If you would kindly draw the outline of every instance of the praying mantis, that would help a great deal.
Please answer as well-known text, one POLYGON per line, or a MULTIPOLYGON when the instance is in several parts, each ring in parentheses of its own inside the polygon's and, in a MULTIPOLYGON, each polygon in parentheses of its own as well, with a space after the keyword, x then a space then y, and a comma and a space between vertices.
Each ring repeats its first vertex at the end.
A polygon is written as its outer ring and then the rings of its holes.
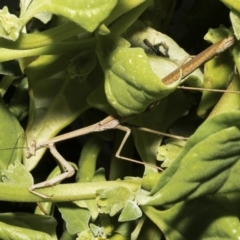
MULTIPOLYGON (((136 115, 127 117, 109 116, 101 121, 86 127, 53 138, 45 141, 41 142, 32 141, 30 145, 27 150, 27 157, 29 158, 35 155, 37 150, 44 148, 48 148, 53 156, 54 156, 64 171, 63 173, 49 180, 45 181, 32 185, 29 189, 30 192, 40 197, 45 198, 49 198, 52 196, 47 196, 40 193, 35 190, 37 189, 54 185, 59 183, 65 179, 70 177, 74 175, 75 170, 64 158, 57 150, 55 147, 55 143, 87 134, 94 132, 99 132, 108 130, 113 129, 118 129, 124 131, 125 135, 117 151, 116 156, 117 158, 134 162, 138 162, 132 159, 121 156, 121 151, 125 143, 131 132, 130 128, 129 128, 120 124, 127 122, 130 119, 135 117, 136 115)), ((229 37, 218 42, 214 44, 190 60, 185 62, 178 68, 162 79, 162 82, 167 85, 175 82, 185 77, 191 73, 204 63, 211 59, 220 53, 224 51, 233 45, 235 41, 236 41, 234 37, 229 37)), ((152 133, 161 135, 174 137, 180 139, 185 139, 185 138, 172 135, 143 128, 138 128, 141 130, 147 131, 152 133)), ((148 107, 145 112, 151 111, 158 102, 155 102, 148 107)), ((160 46, 159 44, 155 49, 160 46)), ((146 165, 146 163, 142 163, 146 165)))

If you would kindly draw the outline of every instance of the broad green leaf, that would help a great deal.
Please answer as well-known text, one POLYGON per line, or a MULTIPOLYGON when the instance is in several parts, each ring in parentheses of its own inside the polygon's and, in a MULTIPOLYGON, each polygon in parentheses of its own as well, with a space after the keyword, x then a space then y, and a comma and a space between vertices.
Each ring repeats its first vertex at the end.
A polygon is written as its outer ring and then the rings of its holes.
POLYGON ((104 189, 97 191, 98 196, 97 199, 97 205, 99 206, 101 213, 107 213, 111 216, 113 216, 123 209, 126 204, 128 200, 133 200, 134 196, 133 192, 128 189, 129 188, 122 187, 118 186, 120 187, 115 187, 107 189, 104 189))
POLYGON ((77 0, 79 1, 49 0, 44 1, 40 0, 36 0, 32 1, 27 10, 23 16, 24 22, 26 23, 33 17, 37 14, 43 12, 49 12, 54 14, 63 16, 68 19, 78 24, 87 31, 92 32, 96 29, 103 20, 106 19, 118 2, 115 0, 104 0, 100 2, 96 0, 92 1, 83 1, 77 0))
POLYGON ((210 118, 202 124, 192 137, 188 141, 178 157, 173 163, 162 175, 149 197, 144 199, 140 204, 162 205, 179 202, 185 199, 190 199, 209 194, 239 191, 239 187, 236 183, 237 175, 239 171, 239 157, 240 151, 239 147, 240 141, 240 112, 238 111, 233 112, 223 113, 210 118))
POLYGON ((66 223, 66 227, 69 233, 71 234, 75 234, 88 229, 88 226, 90 218, 90 212, 86 209, 80 208, 75 204, 71 202, 61 202, 57 203, 57 206, 62 215, 62 217, 66 223))
POLYGON ((26 169, 19 161, 15 161, 15 162, 14 166, 13 164, 9 165, 8 169, 3 169, 1 172, 1 178, 3 182, 8 183, 17 184, 28 187, 32 185, 33 184, 33 180, 32 176, 26 169))
POLYGON ((98 36, 97 49, 97 54, 101 65, 105 75, 105 90, 106 96, 109 102, 117 111, 120 116, 128 116, 142 112, 152 103, 165 97, 175 90, 177 83, 168 86, 164 85, 153 71, 149 63, 148 58, 142 48, 130 48, 128 41, 113 35, 109 35, 105 36, 98 36))
POLYGON ((20 239, 26 239, 47 240, 57 240, 55 229, 57 224, 55 219, 50 216, 44 216, 26 213, 17 212, 15 213, 1 213, 0 218, 0 238, 5 240, 20 239))
POLYGON ((118 219, 119 222, 130 221, 135 220, 141 217, 142 216, 142 212, 140 208, 139 207, 136 202, 129 200, 128 200, 118 219))
MULTIPOLYGON (((80 82, 78 78, 70 79, 63 70, 66 68, 68 60, 66 57, 42 56, 32 63, 26 68, 26 73, 29 79, 30 95, 30 111, 29 120, 27 128, 27 140, 30 144, 32 140, 36 140, 38 143, 46 140, 54 136, 63 128, 73 121, 83 112, 89 107, 86 102, 86 98, 90 92, 90 89, 85 81, 80 82), (58 76, 54 76, 57 72, 58 76)), ((24 158, 24 163, 27 169, 33 169, 41 158, 45 150, 40 149, 35 156, 29 159, 24 158)))
POLYGON ((155 223, 164 234, 166 239, 178 239, 182 240, 193 239, 214 239, 219 240, 226 239, 239 239, 240 234, 240 230, 238 218, 234 213, 230 202, 223 195, 218 197, 206 197, 180 203, 179 203, 168 209, 163 211, 157 210, 150 206, 143 206, 142 209, 145 214, 155 223))
POLYGON ((4 149, 1 152, 0 170, 6 169, 9 165, 10 164, 15 162, 16 160, 21 161, 22 154, 22 150, 21 147, 23 147, 24 139, 24 133, 22 128, 17 120, 10 111, 6 108, 5 104, 1 98, 0 99, 0 123, 1 121, 0 128, 1 135, 0 142, 0 149, 4 149))

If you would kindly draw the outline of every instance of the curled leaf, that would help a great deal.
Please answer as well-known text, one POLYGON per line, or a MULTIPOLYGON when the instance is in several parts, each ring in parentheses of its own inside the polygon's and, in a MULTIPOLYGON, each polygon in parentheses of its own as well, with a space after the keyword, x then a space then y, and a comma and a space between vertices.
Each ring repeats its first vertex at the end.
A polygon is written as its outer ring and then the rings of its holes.
POLYGON ((122 38, 112 35, 105 36, 98 36, 97 53, 100 62, 105 75, 105 90, 108 101, 117 111, 120 116, 128 116, 142 112, 152 103, 163 98, 173 92, 178 84, 178 82, 171 85, 164 85, 152 69, 147 56, 142 48, 129 48, 130 44, 122 38))

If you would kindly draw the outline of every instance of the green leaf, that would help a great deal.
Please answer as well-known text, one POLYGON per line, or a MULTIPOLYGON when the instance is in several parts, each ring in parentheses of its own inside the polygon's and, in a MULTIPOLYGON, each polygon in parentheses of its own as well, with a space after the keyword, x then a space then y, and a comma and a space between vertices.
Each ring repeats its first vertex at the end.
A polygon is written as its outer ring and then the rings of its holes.
POLYGON ((49 216, 36 215, 27 213, 15 212, 17 213, 1 213, 0 218, 0 238, 5 240, 20 239, 26 239, 47 240, 57 240, 55 229, 57 224, 55 219, 53 217, 49 216))
POLYGON ((234 10, 233 9, 230 13, 230 17, 232 24, 234 32, 235 35, 238 40, 240 39, 240 30, 239 26, 240 20, 240 16, 239 12, 238 12, 234 10))
POLYGON ((109 102, 117 111, 120 116, 127 116, 143 112, 149 105, 155 101, 165 97, 175 90, 178 83, 166 86, 160 80, 153 71, 151 67, 147 56, 141 48, 129 48, 130 44, 125 40, 113 35, 109 35, 105 36, 98 36, 97 49, 97 54, 101 65, 105 75, 105 90, 106 96, 109 102))
MULTIPOLYGON (((90 229, 88 229, 79 233, 77 238, 75 239, 78 240, 94 240, 94 237, 90 229)), ((91 224, 90 225, 91 227, 91 224)))
POLYGON ((18 18, 14 15, 9 13, 8 9, 6 6, 1 10, 0 11, 0 37, 14 41, 19 37, 19 34, 23 26, 23 22, 22 19, 18 18))
MULTIPOLYGON (((210 117, 220 113, 239 110, 240 96, 240 94, 233 94, 230 92, 225 92, 220 99, 211 112, 209 116, 210 117)), ((227 91, 239 91, 240 89, 240 80, 239 76, 235 76, 231 82, 227 89, 227 91)))
POLYGON ((84 1, 76 0, 78 1, 50 0, 44 1, 40 0, 36 0, 32 1, 27 10, 23 16, 24 22, 26 23, 33 17, 38 13, 45 12, 49 12, 54 14, 63 16, 68 19, 78 24, 87 31, 92 32, 98 27, 100 23, 102 23, 104 19, 108 17, 108 16, 116 5, 118 0, 104 0, 100 2, 98 0, 90 1, 84 1))
MULTIPOLYGON (((139 221, 141 229, 138 235, 138 237, 132 239, 144 240, 148 239, 149 240, 161 240, 163 239, 163 235, 162 231, 158 228, 158 226, 153 223, 149 218, 145 218, 142 226, 141 222, 143 221, 139 221)), ((132 237, 134 235, 135 231, 132 233, 132 237)), ((139 228, 138 225, 136 229, 139 228)))
MULTIPOLYGON (((160 61, 161 58, 154 56, 159 62, 155 67, 151 64, 154 72, 156 74, 162 79, 164 77, 172 71, 171 69, 167 70, 167 66, 161 66, 165 60, 166 64, 170 60, 175 64, 175 68, 179 67, 190 55, 182 48, 172 39, 167 35, 160 32, 148 26, 144 23, 140 21, 135 21, 135 23, 130 26, 128 30, 125 32, 124 37, 130 42, 132 47, 139 47, 143 48, 148 55, 152 55, 149 47, 144 44, 144 39, 148 39, 150 43, 155 44, 164 42, 168 46, 169 50, 168 52, 169 58, 164 58, 160 61), (156 69, 159 73, 158 75, 154 69, 156 69)), ((204 81, 202 72, 198 69, 192 73, 184 79, 184 82, 191 86, 198 87, 202 87, 204 81)), ((151 63, 151 59, 150 62, 151 63)))
POLYGON ((239 158, 240 150, 239 146, 240 142, 240 111, 234 111, 232 112, 222 113, 210 118, 202 124, 192 137, 187 142, 187 143, 177 159, 173 163, 162 175, 148 199, 144 198, 141 204, 162 205, 179 202, 185 199, 191 199, 208 194, 233 192, 235 191, 239 191, 239 187, 236 183, 240 165, 239 158))
POLYGON ((84 51, 86 52, 82 52, 72 59, 70 61, 68 65, 67 69, 69 73, 71 78, 74 78, 78 76, 80 79, 81 80, 85 80, 85 79, 94 68, 96 64, 96 60, 97 61, 95 53, 92 51, 84 51))
POLYGON ((209 42, 212 43, 216 43, 229 36, 229 32, 228 28, 227 28, 223 25, 221 25, 217 28, 210 28, 206 34, 205 33, 204 39, 209 42))
MULTIPOLYGON (((233 71, 234 67, 234 63, 228 51, 226 51, 216 58, 214 58, 206 63, 205 62, 204 69, 204 88, 217 89, 226 89, 229 83, 234 76, 233 71)), ((198 107, 197 114, 202 117, 206 117, 209 110, 216 105, 220 98, 222 94, 210 91, 203 91, 201 101, 198 107)), ((215 29, 210 29, 206 35, 205 35, 204 39, 213 43, 217 42, 228 36, 229 32, 224 26, 220 26, 219 28, 215 29)))
POLYGON ((24 77, 21 81, 17 87, 17 88, 12 97, 8 107, 9 107, 9 109, 19 121, 25 119, 28 114, 29 100, 28 86, 28 82, 26 77, 24 77))
POLYGON ((14 163, 16 160, 21 161, 22 153, 22 149, 24 141, 23 142, 24 137, 24 133, 22 128, 17 120, 13 115, 6 107, 4 103, 0 97, 0 123, 1 121, 0 128, 1 135, 0 142, 0 149, 4 149, 1 153, 0 169, 2 170, 7 168, 10 163, 14 163))
POLYGON ((112 235, 110 239, 112 240, 116 240, 120 239, 125 240, 130 240, 131 238, 131 234, 135 228, 137 223, 137 221, 129 221, 125 222, 116 224, 112 235))
POLYGON ((141 183, 142 190, 143 189, 147 191, 151 191, 158 181, 160 179, 162 172, 159 172, 155 173, 151 173, 143 176, 141 183))
MULTIPOLYGON (((229 57, 225 54, 223 54, 217 58, 215 58, 205 64, 205 72, 204 76, 206 81, 204 83, 204 88, 217 89, 226 89, 227 85, 229 84, 229 80, 233 78, 234 77, 233 72, 233 61, 232 61, 226 57, 229 57)), ((203 91, 202 97, 197 112, 198 116, 205 117, 210 109, 211 108, 215 106, 219 100, 221 96, 221 93, 219 93, 208 91, 203 91)))
POLYGON ((52 18, 52 14, 48 12, 42 12, 37 14, 34 16, 34 17, 38 19, 45 24, 47 24, 52 18))
POLYGON ((94 176, 96 167, 97 159, 102 146, 102 143, 100 139, 96 137, 92 136, 89 136, 89 137, 84 145, 82 150, 81 153, 79 161, 79 170, 77 174, 77 182, 91 182, 94 176))
POLYGON ((138 206, 136 202, 129 200, 128 200, 118 219, 119 222, 130 221, 135 220, 141 217, 142 216, 142 212, 140 208, 138 206))
POLYGON ((18 76, 22 76, 22 73, 20 68, 19 65, 18 61, 14 60, 10 61, 0 63, 0 74, 7 75, 18 76))
POLYGON ((240 12, 240 5, 239 1, 225 0, 221 0, 225 5, 231 9, 233 9, 237 11, 238 12, 240 12))
POLYGON ((127 188, 118 186, 119 187, 114 187, 107 189, 103 189, 96 192, 100 195, 97 198, 97 203, 102 213, 107 213, 111 215, 109 216, 113 216, 123 209, 126 204, 128 200, 133 200, 134 196, 133 192, 131 191, 127 188))
POLYGON ((88 104, 92 107, 96 108, 108 114, 109 115, 113 115, 113 116, 117 114, 115 109, 110 105, 107 99, 106 94, 104 88, 104 84, 103 82, 93 91, 92 92, 87 99, 88 104))
POLYGON ((88 229, 88 226, 90 218, 90 212, 86 209, 80 208, 75 204, 71 202, 61 202, 57 203, 57 206, 62 215, 62 217, 66 223, 66 227, 69 233, 71 234, 75 234, 88 229))
MULTIPOLYGON (((30 111, 29 120, 27 128, 27 139, 30 144, 32 140, 36 140, 37 143, 44 141, 54 136, 63 128, 73 121, 90 106, 86 103, 86 98, 91 90, 85 81, 80 82, 78 78, 70 79, 62 70, 66 68, 68 60, 68 58, 64 57, 46 56, 41 56, 26 68, 26 72, 29 79, 29 84, 31 89, 30 100, 30 111), (45 65, 44 71, 42 70, 45 65), (56 76, 53 74, 59 74, 56 76)), ((24 158, 24 165, 30 170, 34 168, 41 158, 45 150, 40 149, 35 156, 30 158, 31 159, 24 158)))
MULTIPOLYGON (((94 182, 105 181, 105 170, 102 168, 95 171, 96 167, 96 162, 100 149, 100 145, 99 139, 92 137, 90 137, 84 146, 82 150, 81 155, 79 161, 79 168, 76 179, 77 179, 77 182, 94 182)), ((89 200, 79 201, 74 201, 76 202, 74 203, 83 208, 87 208, 90 212, 92 221, 96 220, 99 214, 98 207, 96 203, 95 199, 87 199, 89 200)))
POLYGON ((26 169, 19 161, 15 161, 15 162, 14 166, 13 164, 9 165, 8 169, 6 171, 5 169, 1 170, 1 177, 3 182, 5 183, 20 184, 21 186, 25 186, 28 187, 32 185, 33 185, 33 180, 32 176, 26 169))
POLYGON ((93 224, 90 224, 90 228, 95 237, 99 237, 97 236, 102 235, 103 230, 102 227, 97 226, 93 224))
POLYGON ((177 157, 181 151, 184 146, 186 142, 186 141, 170 138, 164 141, 165 145, 161 145, 158 149, 157 160, 161 161, 165 161, 161 164, 161 167, 165 167, 163 168, 169 167, 172 163, 177 157))
POLYGON ((111 235, 114 227, 109 216, 110 215, 103 214, 99 216, 98 222, 98 226, 94 224, 90 224, 90 226, 91 230, 95 237, 99 238, 100 239, 106 239, 107 237, 107 236, 111 235))
MULTIPOLYGON (((155 107, 154 111, 150 111, 143 114, 140 114, 130 121, 130 123, 138 126, 143 127, 157 131, 165 132, 169 127, 172 123, 182 116, 189 108, 191 106, 186 98, 181 91, 177 90, 169 96, 162 99, 159 104, 155 107), (178 103, 176 106, 176 102, 178 103), (171 111, 168 110, 171 109, 171 111)), ((135 144, 143 162, 146 162, 151 164, 156 165, 156 158, 159 146, 163 138, 163 136, 148 132, 132 128, 133 135, 135 144)))
POLYGON ((26 11, 30 4, 32 0, 20 0, 20 16, 22 16, 26 11))
POLYGON ((240 231, 238 217, 235 215, 230 202, 225 196, 217 196, 215 197, 205 197, 185 202, 179 203, 168 209, 163 211, 157 210, 150 206, 143 206, 142 209, 145 214, 155 223, 164 234, 166 239, 178 239, 182 240, 193 239, 199 240, 204 239, 214 239, 219 240, 226 239, 238 239, 240 235, 240 231))

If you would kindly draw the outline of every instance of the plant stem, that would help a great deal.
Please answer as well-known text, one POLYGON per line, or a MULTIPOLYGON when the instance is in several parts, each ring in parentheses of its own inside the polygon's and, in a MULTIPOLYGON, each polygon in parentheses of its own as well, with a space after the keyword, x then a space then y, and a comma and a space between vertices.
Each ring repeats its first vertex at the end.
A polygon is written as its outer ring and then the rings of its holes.
POLYGON ((43 194, 52 197, 43 199, 29 192, 27 187, 19 185, 6 183, 0 183, 0 201, 27 202, 58 202, 73 201, 91 199, 95 199, 97 195, 96 192, 100 189, 117 187, 118 186, 126 187, 132 191, 136 192, 139 187, 139 182, 129 181, 107 181, 103 182, 80 183, 68 184, 62 184, 51 187, 37 190, 43 194))
POLYGON ((95 38, 91 38, 91 39, 79 41, 68 42, 64 42, 52 44, 45 46, 37 48, 25 50, 2 49, 1 50, 0 62, 2 62, 12 60, 17 58, 21 58, 33 56, 46 55, 52 55, 57 54, 55 55, 70 54, 73 52, 83 50, 90 50, 94 48, 95 43, 96 39, 95 38))

